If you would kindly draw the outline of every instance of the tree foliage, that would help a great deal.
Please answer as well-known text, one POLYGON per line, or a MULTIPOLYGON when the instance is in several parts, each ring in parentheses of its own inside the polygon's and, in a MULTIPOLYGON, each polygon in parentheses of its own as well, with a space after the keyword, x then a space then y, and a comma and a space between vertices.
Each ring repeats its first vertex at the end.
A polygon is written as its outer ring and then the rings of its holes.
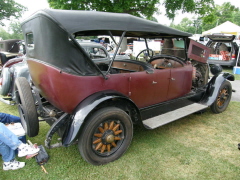
POLYGON ((13 21, 15 22, 11 22, 8 29, 8 33, 5 29, 1 28, 0 29, 0 39, 6 40, 9 39, 23 39, 22 28, 21 30, 20 22, 18 21, 13 21), (12 33, 9 33, 10 32, 12 33))
POLYGON ((180 31, 188 32, 194 34, 196 30, 196 27, 194 27, 194 21, 190 20, 190 19, 186 17, 182 19, 180 23, 176 25, 172 23, 171 22, 170 27, 174 28, 175 29, 182 30, 180 31))
POLYGON ((195 18, 195 17, 192 19, 187 18, 183 18, 181 22, 178 24, 173 24, 173 22, 170 26, 177 29, 191 33, 196 34, 200 34, 204 31, 211 29, 227 21, 229 21, 235 24, 240 25, 240 12, 239 8, 234 7, 236 6, 230 5, 232 4, 228 2, 226 3, 221 4, 223 5, 218 5, 213 9, 211 13, 206 16, 195 18))
POLYGON ((21 24, 19 21, 13 21, 15 22, 11 22, 9 26, 9 31, 12 32, 11 37, 11 39, 24 39, 24 37, 22 31, 20 23, 21 24))
POLYGON ((227 3, 223 3, 220 7, 220 5, 217 5, 209 15, 202 18, 203 27, 203 31, 209 30, 210 29, 214 27, 227 21, 229 21, 238 25, 240 25, 240 13, 239 8, 237 8, 229 2, 225 2, 227 3))
POLYGON ((0 25, 4 25, 5 24, 1 21, 4 20, 10 20, 11 17, 13 17, 17 19, 20 17, 21 17, 22 13, 27 10, 27 8, 18 3, 17 3, 13 0, 1 0, 0 3, 0 25))
POLYGON ((153 0, 48 0, 50 7, 55 9, 88 10, 92 10, 108 12, 126 13, 134 15, 140 17, 144 17, 150 19, 154 13, 158 12, 158 6, 162 3, 166 10, 166 16, 173 20, 178 10, 182 10, 182 12, 194 13, 204 15, 209 13, 213 7, 213 0, 197 0, 199 1, 193 0, 153 0))
POLYGON ((155 4, 158 3, 158 0, 60 0, 62 1, 56 0, 48 0, 50 7, 57 9, 79 10, 92 10, 108 12, 126 13, 134 15, 140 17, 145 17, 150 18, 153 14, 153 13, 157 11, 155 4))
POLYGON ((166 9, 166 14, 168 18, 173 19, 174 19, 177 12, 178 11, 182 11, 182 13, 192 13, 196 14, 200 16, 204 16, 209 14, 212 10, 214 7, 214 1, 212 0, 197 0, 199 1, 193 0, 165 0, 164 3, 163 3, 166 9))

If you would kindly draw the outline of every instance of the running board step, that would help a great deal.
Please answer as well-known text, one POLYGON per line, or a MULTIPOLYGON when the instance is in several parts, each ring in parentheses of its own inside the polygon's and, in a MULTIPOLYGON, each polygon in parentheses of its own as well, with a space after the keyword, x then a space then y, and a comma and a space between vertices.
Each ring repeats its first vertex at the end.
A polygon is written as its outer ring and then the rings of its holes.
POLYGON ((188 105, 186 106, 166 113, 143 121, 144 126, 148 129, 153 129, 171 122, 181 118, 199 111, 207 108, 208 106, 196 103, 192 103, 194 104, 188 105))

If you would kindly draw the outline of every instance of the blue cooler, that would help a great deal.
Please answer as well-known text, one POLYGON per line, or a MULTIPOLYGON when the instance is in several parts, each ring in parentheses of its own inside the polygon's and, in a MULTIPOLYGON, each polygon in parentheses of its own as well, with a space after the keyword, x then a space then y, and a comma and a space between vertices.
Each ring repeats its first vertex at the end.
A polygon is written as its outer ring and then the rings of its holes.
POLYGON ((233 69, 233 74, 240 74, 240 67, 235 66, 233 69))

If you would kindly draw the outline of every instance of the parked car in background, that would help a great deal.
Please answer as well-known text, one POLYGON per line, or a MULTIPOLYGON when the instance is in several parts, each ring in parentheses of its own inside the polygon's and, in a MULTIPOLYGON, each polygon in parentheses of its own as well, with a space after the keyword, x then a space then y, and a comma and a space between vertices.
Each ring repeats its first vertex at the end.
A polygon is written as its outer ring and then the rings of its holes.
MULTIPOLYGON (((103 63, 109 64, 112 58, 113 54, 114 53, 109 53, 104 46, 103 47, 100 43, 90 42, 82 42, 77 40, 77 41, 89 55, 90 57, 96 64, 103 63)), ((131 58, 127 55, 123 54, 117 54, 115 58, 116 59, 129 59, 131 58)))
POLYGON ((209 53, 209 48, 188 38, 192 35, 163 25, 127 14, 90 11, 63 10, 45 9, 37 12, 28 18, 21 24, 26 44, 26 59, 32 81, 31 85, 24 77, 17 78, 15 82, 16 101, 23 126, 28 136, 33 137, 39 134, 39 118, 46 121, 50 126, 44 145, 49 148, 72 145, 78 142, 78 149, 84 160, 94 165, 106 164, 120 158, 126 151, 131 143, 133 135, 133 125, 140 125, 148 129, 153 129, 209 107, 215 113, 220 113, 226 110, 231 99, 232 89, 230 81, 234 81, 234 76, 229 73, 222 73, 219 66, 212 66, 210 70, 214 76, 208 79, 209 71, 207 61, 209 53), (110 62, 98 64, 92 57, 97 54, 85 49, 75 38, 84 39, 84 36, 97 36, 100 35, 109 35, 116 45, 116 49, 110 62), (144 38, 145 46, 134 59, 126 59, 116 60, 116 56, 124 37, 144 38), (150 39, 164 40, 162 54, 155 56, 153 52, 148 45, 150 39), (61 138, 61 142, 52 143, 52 136, 57 132, 61 138), (172 40, 179 40, 180 47, 175 47, 172 40), (139 60, 142 53, 144 54, 144 61, 139 60), (115 36, 119 36, 119 41, 115 41, 115 36))
POLYGON ((23 49, 23 45, 21 44, 25 43, 21 40, 17 39, 10 39, 8 40, 4 40, 0 41, 0 65, 4 65, 4 63, 8 61, 8 60, 16 57, 19 56, 19 53, 25 54, 25 49, 23 49))
POLYGON ((2 71, 0 75, 0 95, 5 96, 1 98, 0 97, 0 101, 10 105, 14 105, 15 103, 15 91, 14 87, 15 79, 18 77, 25 77, 30 83, 30 76, 27 63, 26 62, 24 59, 24 57, 18 57, 20 58, 15 58, 11 59, 5 63, 2 69, 2 71))
MULTIPOLYGON (((238 45, 235 41, 234 43, 235 37, 235 35, 227 34, 211 34, 213 35, 209 35, 205 36, 210 39, 209 40, 206 45, 208 47, 210 47, 210 54, 208 59, 208 63, 211 64, 218 64, 224 66, 235 66, 239 49, 238 45)), ((240 65, 240 62, 238 62, 238 65, 240 65)))
POLYGON ((16 78, 19 77, 24 77, 30 81, 30 77, 27 64, 24 60, 25 49, 25 45, 23 41, 21 40, 6 40, 4 41, 0 41, 1 48, 0 57, 1 62, 0 65, 0 95, 5 96, 2 98, 1 96, 0 101, 1 101, 8 104, 15 104, 15 98, 14 83, 16 78))

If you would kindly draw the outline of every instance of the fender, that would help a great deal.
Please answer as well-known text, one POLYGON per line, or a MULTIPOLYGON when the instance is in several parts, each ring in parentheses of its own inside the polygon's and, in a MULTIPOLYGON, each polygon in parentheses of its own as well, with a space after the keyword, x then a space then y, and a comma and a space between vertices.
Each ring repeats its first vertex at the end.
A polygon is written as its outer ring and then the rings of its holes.
POLYGON ((72 123, 71 123, 70 127, 67 131, 67 132, 63 138, 63 146, 68 146, 72 144, 78 137, 78 135, 80 132, 80 127, 81 129, 83 123, 86 119, 87 117, 97 106, 106 101, 112 99, 112 100, 121 99, 127 100, 128 102, 134 106, 137 111, 137 112, 140 117, 140 113, 138 108, 133 101, 124 95, 116 91, 110 90, 106 90, 108 91, 104 91, 98 92, 90 96, 84 100, 78 105, 74 111, 73 115, 71 118, 72 123))
POLYGON ((201 103, 206 105, 208 106, 212 105, 212 104, 216 99, 220 88, 223 82, 227 80, 232 81, 234 81, 235 80, 234 75, 233 75, 229 73, 220 73, 222 74, 215 75, 209 82, 207 86, 207 89, 205 94, 204 95, 202 101, 201 99, 201 103))

